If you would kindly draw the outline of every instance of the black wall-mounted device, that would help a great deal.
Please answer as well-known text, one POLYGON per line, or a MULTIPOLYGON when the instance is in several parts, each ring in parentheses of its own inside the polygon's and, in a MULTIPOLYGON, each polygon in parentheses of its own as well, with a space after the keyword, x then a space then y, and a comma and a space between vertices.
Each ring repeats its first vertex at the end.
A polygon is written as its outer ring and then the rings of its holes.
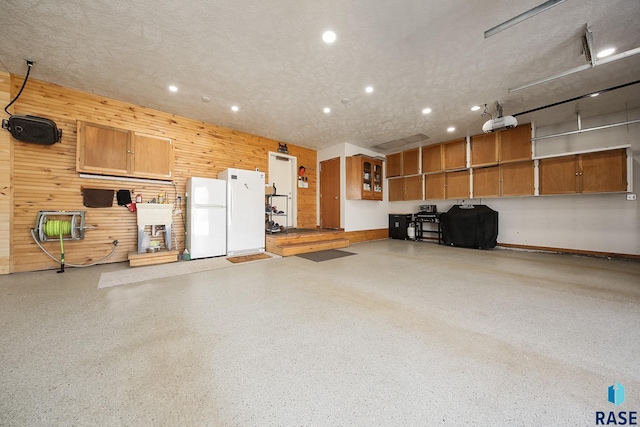
POLYGON ((62 131, 57 129, 56 123, 49 119, 33 116, 12 115, 9 119, 2 119, 2 128, 8 130, 16 140, 29 143, 34 143, 44 145, 51 145, 61 140, 62 135, 62 131))

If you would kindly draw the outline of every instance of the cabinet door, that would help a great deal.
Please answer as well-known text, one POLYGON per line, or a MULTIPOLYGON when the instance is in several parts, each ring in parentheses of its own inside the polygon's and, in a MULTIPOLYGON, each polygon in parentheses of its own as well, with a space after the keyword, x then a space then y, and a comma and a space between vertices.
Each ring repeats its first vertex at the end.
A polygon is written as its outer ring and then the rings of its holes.
MULTIPOLYGON (((503 196, 517 196, 534 195, 534 161, 527 161, 525 162, 521 162, 505 164, 500 166, 502 175, 501 180, 502 187, 501 194, 503 196)), ((474 196, 475 194, 475 170, 474 172, 474 196)))
POLYGON ((361 159, 362 165, 362 174, 361 178, 362 194, 362 198, 366 200, 373 200, 373 164, 371 159, 362 157, 361 159))
POLYGON ((358 157, 346 157, 346 199, 351 200, 361 200, 362 198, 362 160, 358 157))
POLYGON ((392 179, 388 179, 389 193, 389 201, 402 201, 404 198, 404 178, 394 178, 392 179))
POLYGON ((383 170, 381 161, 377 160, 373 162, 373 200, 382 200, 383 188, 383 170))
POLYGON ((498 150, 496 138, 498 134, 494 133, 489 133, 487 134, 477 135, 471 137, 471 166, 478 166, 498 164, 498 150))
POLYGON ((162 179, 171 178, 173 174, 174 159, 172 139, 154 136, 134 132, 133 135, 131 149, 133 161, 132 164, 132 171, 133 175, 137 176, 162 179))
POLYGON ((422 200, 422 194, 423 182, 422 175, 416 175, 418 176, 404 177, 404 200, 422 200))
POLYGON ((402 175, 414 175, 419 173, 420 159, 419 152, 419 148, 405 151, 402 154, 402 175))
POLYGON ((127 175, 130 168, 129 159, 129 132, 105 126, 91 124, 82 122, 78 122, 77 153, 77 158, 76 167, 78 172, 83 172, 118 175, 127 175))
POLYGON ((422 147, 422 173, 436 172, 443 170, 442 161, 442 144, 433 145, 422 147))
POLYGON ((469 171, 464 169, 463 171, 451 172, 446 172, 445 175, 446 199, 464 199, 469 198, 470 194, 469 171))
POLYGON ((539 164, 539 194, 572 194, 578 191, 577 181, 578 172, 577 155, 571 155, 555 158, 540 159, 539 164))
POLYGON ((466 167, 466 139, 462 139, 453 141, 443 144, 443 170, 449 170, 462 169, 466 167))
POLYGON ((500 163, 531 159, 531 124, 526 124, 517 127, 499 132, 499 159, 500 163))
POLYGON ((581 187, 581 192, 585 193, 606 192, 627 191, 627 173, 626 168, 627 162, 625 149, 607 151, 584 154, 580 155, 581 187))
POLYGON ((396 153, 386 156, 387 162, 387 177, 393 177, 402 175, 402 153, 396 153))
POLYGON ((445 172, 425 175, 424 180, 425 184, 425 199, 430 200, 440 200, 445 198, 445 172))
POLYGON ((478 168, 473 170, 473 193, 475 198, 484 197, 498 197, 500 194, 500 166, 493 166, 491 167, 478 168))

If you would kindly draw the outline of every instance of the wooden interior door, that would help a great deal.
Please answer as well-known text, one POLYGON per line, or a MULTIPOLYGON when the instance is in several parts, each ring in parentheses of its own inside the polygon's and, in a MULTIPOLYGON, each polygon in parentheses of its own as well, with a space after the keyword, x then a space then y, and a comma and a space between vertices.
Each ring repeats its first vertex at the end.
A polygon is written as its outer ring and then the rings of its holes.
POLYGON ((320 162, 320 228, 340 229, 340 157, 320 162))

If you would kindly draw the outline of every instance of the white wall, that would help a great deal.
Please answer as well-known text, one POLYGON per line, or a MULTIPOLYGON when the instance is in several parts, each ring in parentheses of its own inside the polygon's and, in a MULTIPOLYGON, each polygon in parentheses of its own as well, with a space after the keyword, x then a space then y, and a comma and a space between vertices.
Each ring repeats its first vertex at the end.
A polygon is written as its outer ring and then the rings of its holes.
MULTIPOLYGON (((340 165, 341 174, 340 178, 341 210, 340 220, 341 226, 345 231, 355 231, 388 228, 388 222, 389 204, 388 199, 388 190, 384 184, 383 189, 383 201, 355 200, 346 200, 346 157, 358 154, 362 154, 374 157, 383 157, 381 154, 367 149, 361 148, 349 143, 343 143, 325 149, 319 150, 317 155, 319 168, 320 162, 334 158, 340 157, 340 165)), ((319 224, 319 209, 320 203, 318 190, 318 203, 317 220, 319 224)), ((383 173, 386 173, 386 164, 383 163, 383 173)))
MULTIPOLYGON (((625 192, 616 194, 573 195, 471 199, 471 203, 484 204, 499 212, 499 243, 625 254, 640 255, 640 209, 638 201, 627 201, 625 192)), ((633 188, 636 193, 640 190, 640 123, 599 131, 595 131, 537 141, 535 148, 536 155, 540 156, 630 144, 635 156, 633 160, 633 188)), ((389 206, 394 213, 416 213, 419 204, 437 204, 439 211, 446 212, 452 205, 461 203, 461 200, 434 201, 392 202, 389 206)), ((604 124, 638 119, 640 111, 636 110, 616 115, 610 115, 582 122, 583 129, 604 124)), ((535 129, 538 136, 576 129, 576 122, 535 129)))

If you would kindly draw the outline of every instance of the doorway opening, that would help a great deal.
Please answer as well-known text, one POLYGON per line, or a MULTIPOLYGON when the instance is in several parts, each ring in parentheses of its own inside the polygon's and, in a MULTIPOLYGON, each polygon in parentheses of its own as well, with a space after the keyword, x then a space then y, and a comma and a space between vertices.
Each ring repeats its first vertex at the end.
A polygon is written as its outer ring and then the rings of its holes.
POLYGON ((268 171, 268 180, 267 184, 276 188, 276 194, 283 195, 287 195, 286 200, 286 206, 278 206, 278 209, 287 212, 287 222, 286 226, 289 228, 297 228, 297 178, 298 174, 297 165, 297 158, 283 153, 269 152, 268 171))

